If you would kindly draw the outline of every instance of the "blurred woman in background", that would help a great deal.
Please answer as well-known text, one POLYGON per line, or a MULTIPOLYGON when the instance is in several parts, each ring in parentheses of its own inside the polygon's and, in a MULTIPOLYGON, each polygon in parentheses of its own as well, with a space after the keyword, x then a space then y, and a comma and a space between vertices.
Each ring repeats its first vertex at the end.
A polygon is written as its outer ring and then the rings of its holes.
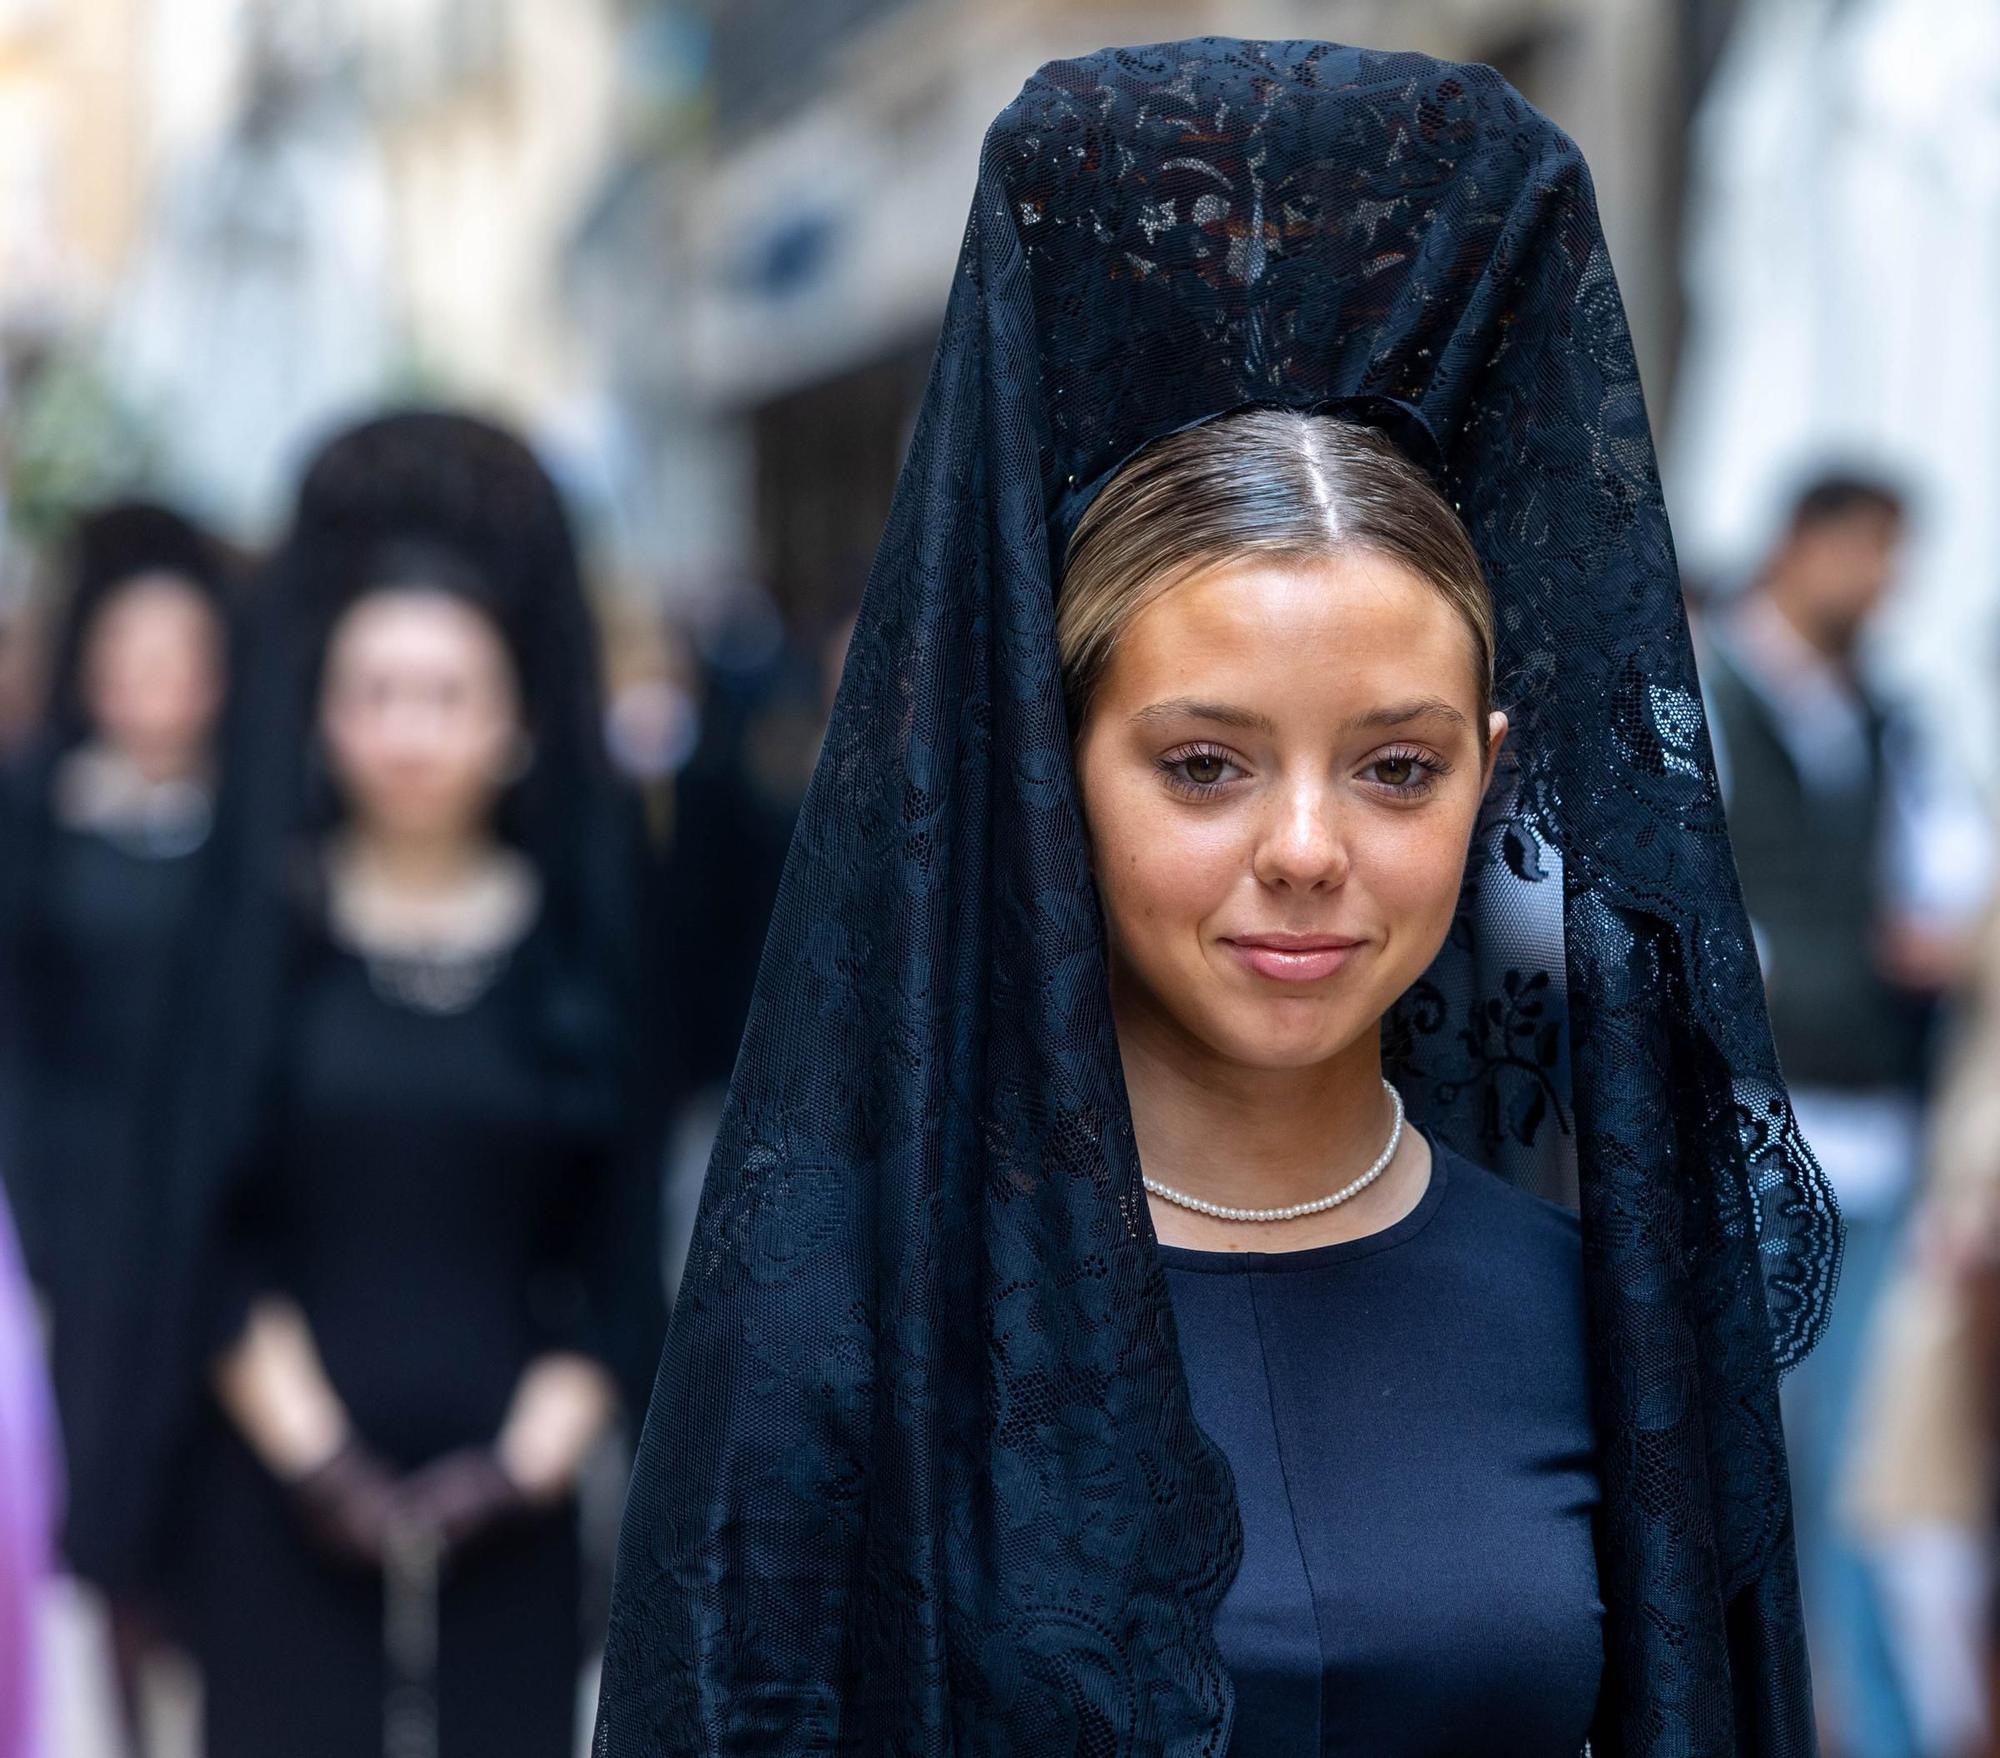
MULTIPOLYGON (((79 520, 67 551, 65 590, 40 731, 12 779, 6 853, 5 949, 10 1133, 4 1171, 29 1267, 49 1319, 52 1374, 69 1456, 66 1553, 80 1573, 98 1576, 106 1482, 125 1466, 120 1448, 101 1456, 86 1444, 79 1410, 100 1391, 126 1277, 96 1273, 95 1253, 115 1202, 150 1175, 134 1137, 144 1074, 212 813, 216 732, 227 682, 230 616, 228 564, 221 546, 176 511, 132 501, 105 507, 79 520)), ((132 1604, 115 1600, 110 1629, 124 1712, 131 1717, 144 1628, 132 1604)))
POLYGON ((70 548, 68 585, 41 732, 15 779, 6 858, 16 1129, 6 1173, 31 1271, 53 1309, 59 1387, 66 1403, 78 1373, 87 1374, 80 1303, 93 1292, 80 1283, 82 1248, 100 1225, 115 1166, 130 1150, 133 1108, 153 1019, 163 995, 170 953, 211 821, 213 739, 226 679, 227 617, 221 552, 201 531, 165 508, 134 503, 110 507, 80 520, 70 548))
POLYGON ((149 1226, 158 1244, 146 1335, 133 1337, 134 1387, 164 1358, 163 1395, 105 1422, 130 1436, 147 1480, 127 1530, 136 1555, 169 1572, 204 1676, 207 1750, 218 1758, 354 1758, 383 1750, 554 1758, 572 1745, 581 1650, 575 1481, 615 1412, 642 1399, 659 1330, 655 1108, 640 1101, 638 831, 601 752, 593 634, 565 516, 549 478, 512 436, 462 416, 411 413, 371 422, 332 441, 307 472, 293 530, 272 566, 173 1058, 168 1143, 175 1188, 149 1226))

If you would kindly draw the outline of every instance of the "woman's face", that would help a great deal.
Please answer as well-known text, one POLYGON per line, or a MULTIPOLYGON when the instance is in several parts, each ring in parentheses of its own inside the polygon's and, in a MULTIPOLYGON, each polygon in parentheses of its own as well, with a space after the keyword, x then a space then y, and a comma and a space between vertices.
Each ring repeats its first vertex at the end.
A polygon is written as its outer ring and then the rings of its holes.
POLYGON ((92 617, 81 656, 81 691, 85 709, 98 737, 156 780, 179 776, 200 764, 214 729, 224 689, 224 643, 220 618, 208 598, 185 578, 169 572, 138 575, 115 590, 92 617))
POLYGON ((1379 556, 1356 553, 1326 559, 1250 558, 1204 570, 1155 598, 1122 631, 1083 727, 1076 759, 1096 878, 1107 920, 1120 1029, 1161 1034, 1204 1058, 1264 1069, 1313 1067, 1359 1041, 1431 962, 1450 926, 1485 785, 1507 729, 1504 714, 1479 724, 1473 638, 1459 615, 1423 577, 1379 556))
POLYGON ((390 834, 436 839, 477 833, 489 822, 500 793, 518 771, 523 740, 514 667, 502 636, 489 617, 462 599, 441 591, 397 588, 372 592, 358 599, 336 623, 329 643, 321 703, 320 727, 333 775, 352 816, 363 825, 390 834))

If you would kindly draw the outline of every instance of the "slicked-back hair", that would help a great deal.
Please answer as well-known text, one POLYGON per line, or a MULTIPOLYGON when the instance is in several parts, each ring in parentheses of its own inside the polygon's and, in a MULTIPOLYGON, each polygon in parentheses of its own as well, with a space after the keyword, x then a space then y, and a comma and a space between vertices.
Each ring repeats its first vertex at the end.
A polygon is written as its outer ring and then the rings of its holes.
POLYGON ((1084 512, 1070 541, 1057 604, 1057 639, 1072 733, 1079 733, 1122 630, 1159 594, 1202 569, 1253 555, 1312 559, 1362 551, 1399 564, 1432 584, 1462 618, 1472 643, 1482 728, 1493 697, 1496 636, 1492 600, 1477 553, 1456 513, 1425 473, 1376 429, 1341 418, 1252 408, 1156 440, 1118 471, 1084 512))

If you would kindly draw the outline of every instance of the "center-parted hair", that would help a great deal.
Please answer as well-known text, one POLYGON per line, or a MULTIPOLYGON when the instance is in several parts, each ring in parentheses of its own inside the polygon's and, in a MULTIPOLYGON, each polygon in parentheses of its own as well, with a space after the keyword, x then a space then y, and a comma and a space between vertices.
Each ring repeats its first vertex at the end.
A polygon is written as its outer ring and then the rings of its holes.
POLYGON ((1070 540, 1057 603, 1057 640, 1072 731, 1079 730, 1122 630, 1159 594, 1203 568, 1254 555, 1313 559, 1354 552, 1370 553, 1405 567, 1433 585, 1459 615, 1472 640, 1481 727, 1492 704, 1496 641, 1493 605, 1479 557, 1455 511, 1424 472, 1377 429, 1336 417, 1262 407, 1233 413, 1169 435, 1144 448, 1116 473, 1084 512, 1070 540))

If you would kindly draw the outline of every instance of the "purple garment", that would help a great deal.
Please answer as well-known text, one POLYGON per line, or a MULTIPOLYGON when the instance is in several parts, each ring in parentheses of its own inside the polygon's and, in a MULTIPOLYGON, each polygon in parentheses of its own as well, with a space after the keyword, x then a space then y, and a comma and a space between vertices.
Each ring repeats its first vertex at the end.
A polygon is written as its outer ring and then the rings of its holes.
POLYGON ((32 1758, 39 1750, 37 1614, 41 1592, 52 1570, 59 1493, 56 1429, 44 1367, 39 1326, 8 1210, 0 1201, 0 1758, 32 1758))

